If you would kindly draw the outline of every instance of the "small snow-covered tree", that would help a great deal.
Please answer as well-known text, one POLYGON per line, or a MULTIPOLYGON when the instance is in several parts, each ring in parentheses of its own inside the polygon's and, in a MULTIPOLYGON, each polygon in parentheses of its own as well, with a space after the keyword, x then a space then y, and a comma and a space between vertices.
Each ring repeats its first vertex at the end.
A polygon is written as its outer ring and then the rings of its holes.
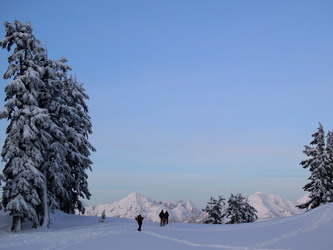
POLYGON ((228 207, 226 211, 226 217, 230 220, 226 223, 228 224, 232 224, 243 223, 253 222, 257 220, 256 209, 250 205, 247 201, 247 198, 244 197, 240 194, 234 195, 232 193, 228 201, 228 207))
POLYGON ((332 154, 333 142, 331 133, 328 134, 327 143, 327 147, 325 144, 325 133, 322 125, 319 122, 319 126, 316 132, 312 135, 313 139, 309 146, 306 145, 303 151, 309 158, 305 160, 300 163, 304 168, 308 168, 311 173, 309 178, 309 182, 302 188, 309 193, 309 200, 303 204, 298 205, 299 208, 308 210, 317 207, 322 204, 328 203, 333 201, 332 162, 333 159, 332 154))
POLYGON ((211 197, 209 202, 207 202, 206 208, 202 210, 208 214, 208 219, 203 223, 208 224, 222 224, 222 222, 224 217, 224 213, 225 199, 222 197, 224 196, 218 196, 218 198, 217 200, 212 197, 211 197))
POLYGON ((104 209, 102 213, 99 221, 102 222, 104 222, 105 218, 106 218, 105 211, 104 209))
POLYGON ((244 203, 244 212, 243 214, 244 222, 247 223, 256 221, 258 218, 257 213, 258 211, 252 206, 248 203, 247 198, 245 198, 244 203))

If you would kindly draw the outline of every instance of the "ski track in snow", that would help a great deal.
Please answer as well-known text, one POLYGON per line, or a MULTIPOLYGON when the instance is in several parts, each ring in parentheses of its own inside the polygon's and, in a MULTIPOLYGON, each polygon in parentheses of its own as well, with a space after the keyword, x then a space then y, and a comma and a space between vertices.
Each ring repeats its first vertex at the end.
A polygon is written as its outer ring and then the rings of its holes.
MULTIPOLYGON (((330 215, 332 213, 328 210, 327 210, 323 212, 323 214, 314 222, 316 223, 311 224, 305 228, 301 227, 297 229, 281 235, 272 239, 255 245, 255 247, 262 247, 273 244, 282 240, 299 235, 303 233, 311 231, 328 222, 332 220, 330 215)), ((308 214, 313 212, 313 210, 305 213, 304 213, 300 216, 296 216, 288 219, 291 220, 298 219, 307 215, 308 214)))
MULTIPOLYGON (((330 213, 327 209, 316 222, 304 228, 300 227, 294 230, 288 232, 272 239, 248 247, 232 246, 216 244, 201 244, 166 236, 151 232, 143 232, 155 237, 163 238, 164 239, 173 241, 187 245, 197 247, 215 248, 224 249, 244 249, 248 250, 252 249, 261 250, 268 249, 273 250, 282 249, 280 248, 266 248, 271 245, 288 238, 296 236, 303 233, 308 232, 315 229, 331 220, 329 215, 330 213)), ((314 211, 310 211, 296 216, 289 217, 284 219, 274 220, 256 223, 256 225, 252 224, 251 223, 251 228, 256 228, 265 227, 269 226, 276 225, 287 222, 291 222, 295 220, 302 220, 302 217, 305 217, 314 211)), ((224 227, 219 229, 215 228, 210 230, 206 228, 196 229, 173 229, 171 230, 184 231, 200 231, 204 232, 215 231, 213 232, 221 231, 219 232, 233 230, 246 229, 250 224, 240 224, 238 225, 233 225, 233 227, 224 227)))
MULTIPOLYGON (((31 234, 31 232, 21 232, 17 234, 10 234, 8 238, 4 240, 0 246, 2 245, 6 247, 18 247, 29 246, 37 241, 42 245, 46 245, 43 249, 47 250, 62 249, 68 249, 84 241, 112 235, 119 235, 123 233, 128 233, 130 227, 136 228, 136 224, 110 222, 102 225, 77 227, 58 230, 51 232, 43 231, 39 232, 35 235, 31 234), (53 238, 58 240, 56 241, 49 241, 53 238), (15 240, 16 237, 20 240, 15 240)), ((151 231, 157 228, 148 225, 147 230, 140 232, 150 236, 159 238, 194 247, 218 249, 260 250, 277 250, 277 248, 262 248, 268 244, 263 243, 259 245, 248 247, 233 246, 217 244, 202 244, 159 234, 151 231)), ((230 230, 230 228, 222 230, 215 228, 215 230, 207 230, 207 228, 203 228, 202 230, 180 229, 170 225, 169 230, 188 231, 200 231, 205 232, 214 231, 216 232, 230 230)), ((243 227, 241 225, 232 229, 235 230, 243 227)))
MULTIPOLYGON (((28 233, 11 234, 10 237, 5 240, 4 245, 8 247, 16 247, 33 244, 38 236, 38 242, 45 245, 45 249, 49 250, 69 248, 85 240, 87 240, 101 237, 125 233, 129 231, 129 223, 104 223, 106 224, 87 227, 77 227, 63 230, 57 230, 53 232, 48 232, 36 233, 39 235, 33 235, 27 232, 28 233), (59 239, 56 241, 49 241, 53 238, 59 239), (19 241, 15 240, 19 236, 19 241), (80 233, 76 234, 78 230, 80 233)), ((261 250, 267 249, 274 250, 278 248, 267 248, 268 245, 275 243, 279 241, 313 229, 325 222, 326 214, 324 214, 319 222, 304 229, 299 229, 285 234, 268 241, 262 242, 253 246, 245 247, 216 244, 202 244, 163 235, 149 231, 150 228, 146 231, 141 232, 154 237, 156 237, 194 247, 202 247, 216 249, 231 249, 248 250, 252 249, 261 250)), ((171 224, 169 230, 186 231, 197 231, 207 232, 211 231, 218 232, 243 229, 249 226, 249 224, 240 224, 233 227, 214 228, 210 229, 206 228, 199 229, 181 228, 173 228, 171 224)), ((293 220, 303 216, 303 215, 283 220, 261 223, 251 225, 252 228, 261 227, 265 227, 269 225, 279 224, 286 220, 293 220)))
POLYGON ((230 249, 249 250, 281 250, 283 249, 269 248, 270 249, 264 248, 244 247, 231 246, 215 244, 200 244, 187 241, 175 238, 164 236, 156 233, 150 232, 143 232, 145 233, 152 236, 168 240, 187 245, 195 247, 215 248, 224 249, 230 249))

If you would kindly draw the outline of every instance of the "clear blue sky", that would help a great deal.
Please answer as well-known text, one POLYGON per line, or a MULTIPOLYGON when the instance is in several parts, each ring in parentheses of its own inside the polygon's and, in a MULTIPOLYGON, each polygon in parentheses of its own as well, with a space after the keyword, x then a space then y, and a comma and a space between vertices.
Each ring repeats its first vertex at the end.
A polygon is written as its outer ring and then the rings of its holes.
MULTIPOLYGON (((93 195, 90 204, 111 203, 135 191, 157 200, 191 200, 202 209, 211 196, 223 195, 227 198, 233 193, 241 193, 246 196, 258 192, 278 194, 284 199, 295 201, 304 194, 302 188, 307 182, 310 173, 300 167, 299 162, 307 158, 301 151, 312 140, 311 135, 321 122, 326 130, 333 130, 333 1, 328 0, 234 1, 185 0, 145 1, 136 0, 108 1, 49 1, 1 0, 0 19, 0 36, 4 36, 4 22, 18 20, 22 22, 31 21, 35 36, 47 47, 50 59, 66 57, 79 81, 83 82, 90 97, 89 105, 94 134, 89 138, 98 151, 92 155, 93 171, 89 175, 90 189, 93 195)), ((0 66, 1 76, 6 71, 8 53, 3 49, 0 53, 0 66)), ((5 122, 1 121, 1 142, 4 138, 5 122)), ((0 97, 3 105, 4 94, 1 90, 0 97)), ((2 79, 2 90, 7 83, 2 79)))

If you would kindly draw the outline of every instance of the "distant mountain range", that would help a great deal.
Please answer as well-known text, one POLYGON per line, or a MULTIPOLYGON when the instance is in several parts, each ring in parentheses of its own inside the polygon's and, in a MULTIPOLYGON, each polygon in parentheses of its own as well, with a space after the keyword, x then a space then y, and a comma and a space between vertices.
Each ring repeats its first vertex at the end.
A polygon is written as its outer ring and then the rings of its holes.
POLYGON ((150 221, 159 222, 159 214, 162 210, 166 211, 167 210, 170 216, 169 219, 170 222, 200 222, 200 219, 206 215, 202 213, 202 211, 195 207, 191 201, 179 201, 174 204, 170 202, 158 202, 154 201, 149 198, 134 192, 119 201, 109 204, 90 206, 86 207, 85 215, 92 216, 100 216, 104 209, 106 217, 134 218, 140 213, 145 219, 150 221))
POLYGON ((276 195, 270 194, 269 195, 258 192, 248 197, 248 203, 252 206, 257 210, 257 215, 259 220, 263 220, 275 218, 284 217, 295 215, 303 212, 301 211, 303 210, 298 209, 293 202, 283 200, 280 196, 276 195))
MULTIPOLYGON (((86 207, 85 215, 90 216, 100 216, 105 209, 105 217, 134 218, 139 214, 140 214, 147 220, 159 222, 159 214, 161 210, 167 210, 170 216, 169 219, 170 222, 197 223, 203 223, 207 217, 206 213, 199 209, 190 201, 179 201, 175 203, 167 202, 158 202, 154 201, 149 198, 134 192, 119 201, 109 204, 90 206, 86 207)), ((303 212, 294 206, 296 205, 289 201, 285 201, 277 195, 266 195, 258 192, 248 197, 248 202, 259 212, 257 213, 259 220, 262 220, 295 215, 303 212)))

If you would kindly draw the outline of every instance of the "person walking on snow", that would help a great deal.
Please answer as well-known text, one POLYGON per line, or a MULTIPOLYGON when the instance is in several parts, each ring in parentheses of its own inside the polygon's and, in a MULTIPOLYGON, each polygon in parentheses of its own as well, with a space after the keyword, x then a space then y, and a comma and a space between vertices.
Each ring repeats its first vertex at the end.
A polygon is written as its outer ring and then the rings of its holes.
POLYGON ((137 221, 139 228, 138 226, 138 231, 141 231, 142 222, 144 219, 145 218, 140 215, 142 214, 139 214, 139 215, 135 217, 136 222, 137 221))
POLYGON ((165 214, 163 210, 162 210, 159 215, 160 219, 160 226, 164 226, 165 224, 165 214))
POLYGON ((165 216, 165 223, 168 224, 168 222, 169 214, 166 210, 164 214, 165 216))

